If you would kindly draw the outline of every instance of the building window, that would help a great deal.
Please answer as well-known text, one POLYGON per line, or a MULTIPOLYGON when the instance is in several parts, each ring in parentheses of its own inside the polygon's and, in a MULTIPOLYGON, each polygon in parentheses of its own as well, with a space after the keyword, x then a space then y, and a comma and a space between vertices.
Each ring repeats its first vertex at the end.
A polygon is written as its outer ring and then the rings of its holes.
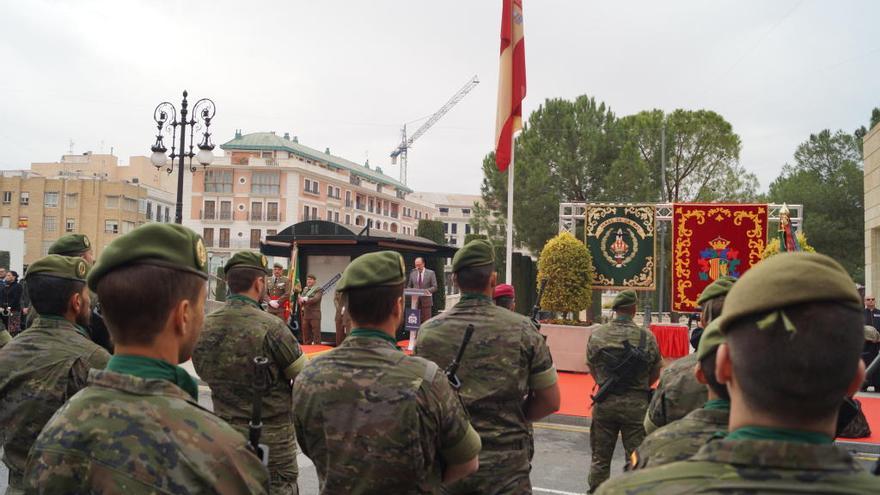
POLYGON ((161 213, 161 208, 162 208, 160 204, 157 204, 156 207, 156 211, 155 218, 157 222, 161 222, 162 218, 161 213))
POLYGON ((229 248, 230 242, 230 229, 226 228, 220 228, 219 231, 219 248, 229 248))
POLYGON ((209 170, 211 169, 205 171, 205 192, 224 193, 233 193, 233 172, 229 170, 209 170))
POLYGON ((351 206, 352 208, 351 191, 346 191, 345 194, 345 206, 350 208, 351 206))
POLYGON ((67 233, 71 233, 76 231, 76 223, 74 218, 66 218, 65 230, 67 233))
POLYGON ((250 249, 260 249, 261 230, 259 229, 250 229, 250 249))
POLYGON ((164 217, 164 222, 167 223, 171 220, 169 218, 170 212, 170 207, 167 207, 166 205, 164 217))
POLYGON ((327 221, 332 221, 332 213, 329 209, 327 212, 327 221))
POLYGON ((275 229, 267 229, 266 234, 267 238, 269 236, 273 236, 277 234, 277 230, 275 229))
POLYGON ((378 184, 377 182, 376 189, 378 193, 381 193, 382 191, 382 184, 378 184))
POLYGON ((339 212, 334 212, 334 221, 337 223, 339 223, 339 212))
POLYGON ((309 220, 310 208, 308 205, 304 206, 303 215, 303 221, 305 221, 309 220))
POLYGON ((457 234, 457 223, 452 223, 451 226, 451 233, 453 234, 457 234))
POLYGON ((114 220, 105 220, 105 228, 104 232, 108 234, 119 234, 119 228, 118 221, 114 220))
POLYGON ((345 217, 345 224, 350 225, 351 223, 351 218, 350 214, 346 214, 345 217))
POLYGON ((45 192, 44 197, 44 207, 58 207, 59 193, 57 192, 45 192))
POLYGON ((440 207, 439 210, 441 216, 447 216, 449 212, 449 208, 445 207, 440 207))
POLYGON ((470 216, 471 212, 472 211, 468 208, 464 208, 460 211, 462 211, 462 215, 466 217, 470 216))
POLYGON ((465 224, 465 233, 466 235, 471 233, 471 228, 470 224, 465 224))
POLYGON ((12 200, 13 192, 11 191, 3 191, 2 202, 4 204, 11 204, 12 200))
POLYGON ((334 189, 332 185, 328 185, 327 188, 327 196, 331 198, 335 197, 334 196, 333 191, 334 189))
POLYGON ((267 205, 266 220, 275 222, 279 221, 278 206, 278 202, 268 202, 267 205))
POLYGON ((65 206, 68 208, 76 208, 78 205, 78 194, 76 193, 69 193, 67 194, 66 195, 65 202, 65 206))
POLYGON ((147 220, 152 220, 153 216, 152 207, 152 202, 148 201, 146 203, 145 211, 145 215, 147 220))
POLYGON ((135 222, 127 221, 123 221, 123 228, 122 233, 125 234, 131 232, 136 226, 135 222))
POLYGON ((312 194, 319 194, 319 185, 318 181, 313 180, 309 179, 305 179, 304 184, 304 192, 312 194))
POLYGON ((29 192, 21 192, 20 195, 20 205, 25 206, 29 205, 29 192))
POLYGON ((57 216, 45 216, 43 220, 44 224, 44 230, 47 232, 56 232, 58 227, 57 222, 57 216))
POLYGON ((251 202, 251 210, 250 221, 263 221, 262 214, 262 206, 263 206, 262 202, 251 202))
POLYGON ((280 176, 279 172, 263 171, 253 172, 251 182, 251 193, 257 195, 270 195, 277 196, 280 192, 280 176))
POLYGON ((124 197, 123 200, 123 209, 127 211, 137 211, 138 207, 138 201, 135 199, 124 197))
POLYGON ((203 218, 207 220, 211 220, 215 219, 216 214, 216 210, 215 208, 216 202, 212 200, 205 200, 204 203, 204 213, 203 218))
POLYGON ((368 203, 368 211, 371 213, 375 212, 374 211, 374 202, 373 198, 369 198, 368 203))
POLYGON ((444 230, 444 234, 448 234, 449 232, 449 223, 444 222, 443 225, 444 230))
POLYGON ((232 214, 232 210, 231 201, 221 201, 220 206, 220 220, 231 220, 232 214))
POLYGON ((214 247, 214 228, 204 228, 202 237, 206 247, 214 247))
POLYGON ((311 210, 311 218, 315 220, 317 220, 319 219, 318 212, 318 208, 316 207, 312 207, 311 210))
POLYGON ((119 196, 107 196, 105 200, 105 207, 109 209, 114 209, 119 207, 119 196))

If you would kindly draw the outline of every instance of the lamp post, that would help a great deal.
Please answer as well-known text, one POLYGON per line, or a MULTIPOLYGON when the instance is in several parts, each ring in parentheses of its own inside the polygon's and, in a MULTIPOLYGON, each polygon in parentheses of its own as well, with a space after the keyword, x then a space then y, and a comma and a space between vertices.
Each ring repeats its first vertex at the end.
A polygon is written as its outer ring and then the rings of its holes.
POLYGON ((215 114, 215 105, 212 100, 205 98, 199 100, 193 105, 191 118, 187 119, 188 111, 187 91, 183 91, 183 98, 180 108, 180 120, 177 119, 177 111, 174 105, 167 101, 159 104, 154 111, 154 119, 158 130, 155 142, 151 148, 151 162, 158 169, 165 167, 168 174, 174 172, 174 160, 177 159, 178 172, 175 223, 181 224, 183 212, 183 183, 185 160, 189 158, 189 168, 191 172, 196 172, 196 167, 192 166, 192 158, 196 158, 203 167, 210 165, 214 157, 212 153, 214 146, 211 142, 209 129, 211 121, 215 114), (163 128, 167 133, 166 124, 171 128, 171 154, 166 157, 167 149, 163 142, 163 128), (201 142, 197 145, 199 149, 198 153, 193 153, 194 143, 194 133, 203 130, 201 142), (187 144, 186 135, 187 127, 189 127, 189 150, 185 151, 187 144), (180 132, 179 145, 179 151, 177 139, 178 127, 180 132), (168 165, 168 158, 172 159, 168 165))

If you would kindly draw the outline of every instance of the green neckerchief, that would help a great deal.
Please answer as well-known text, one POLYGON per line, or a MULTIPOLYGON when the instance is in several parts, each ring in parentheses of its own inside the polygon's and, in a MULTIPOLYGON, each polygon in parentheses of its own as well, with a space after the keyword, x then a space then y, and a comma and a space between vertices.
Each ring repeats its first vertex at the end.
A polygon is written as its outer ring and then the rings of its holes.
POLYGON ((826 444, 832 444, 834 439, 824 434, 816 432, 792 429, 763 427, 757 426, 746 426, 731 432, 726 438, 729 440, 769 440, 804 443, 817 445, 826 444))
POLYGON ((730 410, 730 404, 729 400, 721 399, 712 399, 714 400, 709 400, 704 404, 703 409, 708 410, 730 410))
POLYGON ((490 303, 494 303, 493 302, 492 298, 481 293, 473 293, 467 292, 469 293, 462 293, 460 297, 460 302, 471 300, 476 300, 490 303))
POLYGON ((198 388, 196 382, 184 369, 162 360, 143 356, 127 355, 117 355, 112 356, 106 367, 107 370, 119 373, 127 374, 146 379, 163 379, 173 383, 188 393, 196 401, 198 397, 198 388))
POLYGON ((91 341, 91 336, 86 328, 81 326, 78 324, 71 322, 62 316, 50 314, 40 314, 38 318, 43 318, 48 320, 61 321, 66 322, 74 326, 77 332, 91 341))
POLYGON ((614 319, 613 321, 628 322, 632 321, 634 317, 628 314, 617 314, 614 319))
POLYGON ((393 337, 382 331, 377 329, 363 328, 356 328, 351 331, 350 336, 354 337, 358 337, 379 338, 385 340, 394 345, 397 349, 397 342, 393 337))
POLYGON ((227 297, 227 301, 240 301, 249 304, 262 311, 262 308, 259 303, 251 298, 244 295, 238 294, 233 294, 227 297))

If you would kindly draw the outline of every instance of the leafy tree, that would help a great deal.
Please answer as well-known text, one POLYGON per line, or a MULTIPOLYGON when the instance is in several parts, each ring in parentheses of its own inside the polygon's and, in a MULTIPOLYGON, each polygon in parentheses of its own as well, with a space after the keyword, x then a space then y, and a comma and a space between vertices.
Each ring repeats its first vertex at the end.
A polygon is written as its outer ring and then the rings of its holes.
POLYGON ((573 318, 577 321, 579 312, 590 305, 592 295, 591 288, 593 277, 593 269, 591 256, 585 244, 574 237, 571 233, 563 232, 547 242, 539 257, 537 281, 548 279, 545 291, 541 299, 542 309, 573 314, 573 318))
POLYGON ((828 255, 840 262, 857 282, 864 282, 864 181, 861 159, 861 139, 854 135, 839 130, 834 133, 827 129, 809 136, 807 140, 798 146, 794 154, 794 163, 785 165, 779 177, 770 185, 769 194, 771 201, 778 203, 798 203, 804 205, 804 229, 810 232, 813 245, 817 251, 828 255))
MULTIPOLYGON (((437 279, 437 290, 433 295, 433 309, 438 312, 445 309, 446 296, 445 281, 445 259, 438 256, 430 256, 425 258, 426 267, 434 271, 437 279)), ((434 220, 423 220, 419 221, 417 228, 417 236, 423 237, 431 240, 440 245, 446 245, 446 238, 443 232, 443 222, 434 220)))
POLYGON ((872 110, 869 127, 861 126, 854 132, 855 137, 861 140, 867 135, 867 133, 877 125, 880 124, 880 108, 876 107, 872 110))

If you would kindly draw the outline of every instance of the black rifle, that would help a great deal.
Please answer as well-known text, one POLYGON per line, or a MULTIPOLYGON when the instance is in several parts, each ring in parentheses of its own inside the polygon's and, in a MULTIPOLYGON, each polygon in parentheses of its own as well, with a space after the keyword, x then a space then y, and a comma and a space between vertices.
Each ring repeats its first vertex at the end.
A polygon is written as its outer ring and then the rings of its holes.
POLYGON ((249 446, 261 461, 264 466, 268 466, 269 449, 267 445, 259 443, 263 425, 262 420, 262 401, 264 394, 269 390, 269 372, 268 368, 269 362, 268 358, 260 356, 253 359, 255 376, 254 377, 254 390, 252 404, 252 415, 249 424, 249 446))
POLYGON ((114 345, 112 341, 101 312, 100 303, 98 303, 91 311, 90 323, 87 328, 89 334, 92 341, 107 350, 110 354, 114 354, 114 345))
POLYGON ((640 336, 638 347, 633 347, 627 339, 623 341, 622 356, 619 350, 610 351, 604 350, 600 351, 606 354, 609 360, 618 362, 607 370, 609 376, 600 386, 596 394, 591 396, 593 403, 600 403, 606 399, 608 395, 612 393, 623 378, 629 378, 636 374, 647 362, 647 353, 645 352, 646 334, 642 329, 640 336))
POLYGON ((444 371, 451 386, 456 391, 460 390, 462 384, 457 375, 457 371, 459 367, 465 350, 469 342, 474 331, 474 327, 473 324, 469 324, 466 329, 454 360, 450 363, 444 371))
POLYGON ((541 325, 538 318, 541 311, 541 300, 543 296, 546 286, 548 280, 546 278, 541 280, 540 287, 537 293, 537 298, 533 307, 531 314, 531 319, 534 325, 535 325, 539 331, 541 327, 541 325))

